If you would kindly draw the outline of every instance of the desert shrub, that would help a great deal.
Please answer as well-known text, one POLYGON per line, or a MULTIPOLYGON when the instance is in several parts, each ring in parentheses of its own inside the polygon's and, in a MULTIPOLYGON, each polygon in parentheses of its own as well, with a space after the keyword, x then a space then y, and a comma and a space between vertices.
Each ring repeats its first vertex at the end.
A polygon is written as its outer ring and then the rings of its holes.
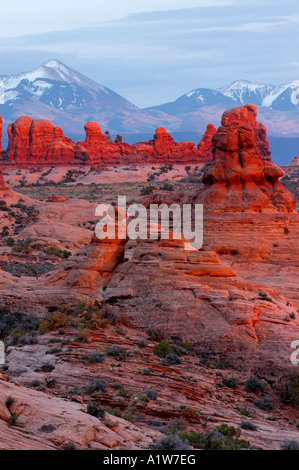
POLYGON ((156 389, 152 388, 149 388, 145 390, 145 392, 146 396, 152 400, 156 400, 159 394, 156 389))
POLYGON ((160 420, 159 418, 157 418, 153 419, 153 420, 149 422, 149 425, 156 427, 162 427, 165 423, 160 420))
POLYGON ((135 407, 129 406, 125 411, 123 414, 120 409, 117 406, 116 408, 106 407, 105 409, 108 413, 126 420, 133 423, 135 419, 135 411, 136 411, 135 407))
POLYGON ((96 402, 95 401, 87 405, 87 413, 95 417, 103 419, 104 418, 106 413, 105 408, 101 406, 96 402))
POLYGON ((42 384, 41 383, 40 381, 36 379, 37 380, 33 380, 30 384, 30 386, 34 387, 38 387, 42 384))
POLYGON ((88 394, 92 394, 99 391, 105 393, 107 392, 107 384, 106 380, 102 379, 97 379, 97 380, 90 382, 85 388, 86 393, 88 394))
POLYGON ((33 251, 33 249, 31 245, 32 241, 31 239, 25 240, 18 239, 16 244, 14 244, 13 251, 17 252, 21 252, 25 254, 31 254, 33 251))
POLYGON ((235 389, 238 388, 238 381, 236 377, 232 376, 231 377, 225 378, 223 378, 223 385, 229 388, 235 389))
POLYGON ((173 354, 173 348, 167 341, 163 340, 162 341, 154 346, 154 351, 153 349, 154 354, 160 357, 164 358, 169 354, 173 354))
POLYGON ((9 409, 12 404, 15 403, 15 399, 13 397, 9 396, 8 396, 5 401, 5 404, 8 409, 9 409))
POLYGON ((42 365, 39 370, 43 372, 52 372, 55 368, 55 366, 49 363, 46 363, 42 365))
POLYGON ((228 426, 227 424, 223 424, 206 433, 202 433, 190 432, 186 431, 180 435, 187 440, 192 446, 198 449, 209 450, 233 450, 250 449, 251 447, 250 442, 242 439, 240 439, 241 434, 241 430, 232 426, 228 426))
POLYGON ((267 396, 263 396, 259 399, 254 401, 254 405, 263 410, 272 410, 273 408, 273 401, 272 397, 267 396))
POLYGON ((117 359, 118 360, 123 360, 126 358, 127 354, 127 352, 125 348, 118 347, 117 345, 111 345, 107 347, 106 352, 107 356, 111 356, 117 359))
POLYGON ((15 242, 14 238, 10 237, 8 237, 6 242, 7 244, 7 246, 12 247, 14 246, 15 242))
POLYGON ((193 346, 190 342, 188 338, 184 341, 184 347, 188 353, 189 352, 192 350, 193 346))
POLYGON ((279 382, 278 387, 277 386, 282 402, 286 405, 290 405, 298 410, 299 406, 299 372, 293 370, 289 375, 279 382))
POLYGON ((18 334, 20 337, 26 333, 31 333, 39 328, 40 324, 40 319, 32 315, 26 315, 20 312, 10 312, 4 309, 0 309, 0 338, 4 339, 8 337, 13 334, 18 334))
POLYGON ((181 360, 177 354, 167 354, 163 362, 164 365, 176 365, 181 364, 181 360))
POLYGON ((144 339, 140 339, 138 342, 138 347, 142 348, 146 347, 146 341, 144 339))
POLYGON ((156 191, 156 187, 152 185, 148 185, 144 187, 140 190, 140 195, 143 196, 152 194, 155 189, 156 191))
POLYGON ((9 207, 8 209, 7 204, 5 200, 0 200, 0 211, 9 211, 9 207))
POLYGON ((165 429, 166 434, 170 435, 171 434, 176 434, 185 430, 187 426, 187 425, 186 421, 182 418, 172 418, 168 423, 165 429))
POLYGON ((103 319, 102 314, 103 313, 100 309, 98 305, 95 303, 82 302, 76 310, 75 314, 78 320, 84 328, 89 328, 93 329, 102 328, 108 324, 110 320, 103 319))
POLYGON ((155 341, 159 341, 166 340, 167 338, 167 333, 161 329, 157 328, 151 328, 146 331, 146 332, 151 340, 155 341))
POLYGON ((241 422, 241 426, 240 424, 241 429, 254 431, 257 430, 257 426, 255 424, 250 421, 245 420, 241 422))
POLYGON ((171 436, 163 437, 161 438, 156 441, 153 448, 155 450, 164 450, 168 451, 181 450, 190 450, 190 447, 187 442, 177 435, 169 435, 171 436))
POLYGON ((105 354, 101 352, 92 352, 90 353, 89 353, 82 355, 82 360, 88 363, 103 363, 105 359, 105 354))
POLYGON ((56 246, 49 246, 51 247, 47 247, 45 251, 48 256, 52 256, 53 255, 63 259, 68 259, 71 255, 72 254, 70 251, 64 250, 61 249, 56 246))
POLYGON ((169 183, 170 182, 165 182, 161 188, 161 190, 168 191, 174 191, 174 188, 173 184, 169 183))
POLYGON ((281 450, 288 450, 286 451, 295 450, 299 451, 299 442, 296 440, 289 439, 285 439, 281 445, 281 450))
POLYGON ((42 332, 53 331, 57 330, 60 328, 66 328, 68 324, 67 314, 64 312, 59 311, 48 315, 45 318, 42 322, 40 328, 42 332))
POLYGON ((263 383, 257 376, 253 375, 249 377, 245 384, 245 389, 246 391, 255 393, 256 392, 264 392, 265 388, 264 384, 263 383))

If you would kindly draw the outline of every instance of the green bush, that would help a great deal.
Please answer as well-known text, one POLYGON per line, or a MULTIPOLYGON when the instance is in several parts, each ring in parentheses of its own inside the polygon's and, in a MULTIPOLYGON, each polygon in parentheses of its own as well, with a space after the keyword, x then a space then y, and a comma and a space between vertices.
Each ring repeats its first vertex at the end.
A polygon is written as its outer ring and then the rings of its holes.
POLYGON ((42 332, 53 331, 57 330, 60 328, 66 328, 68 324, 67 314, 64 312, 59 311, 48 315, 45 318, 42 322, 40 328, 42 332))
POLYGON ((286 405, 290 405, 296 409, 299 409, 299 372, 294 370, 278 384, 278 389, 282 402, 286 405))
POLYGON ((162 358, 164 358, 169 354, 173 354, 174 352, 173 348, 167 341, 163 340, 162 341, 154 346, 154 351, 153 349, 154 354, 162 358))
POLYGON ((263 396, 259 399, 254 401, 254 405, 263 410, 272 410, 273 408, 273 401, 272 397, 267 396, 263 396))
POLYGON ((190 432, 186 431, 180 434, 182 437, 186 439, 189 443, 191 445, 197 449, 210 450, 235 450, 250 449, 251 447, 250 442, 242 439, 240 439, 241 434, 241 430, 232 426, 228 426, 227 424, 223 424, 206 433, 202 433, 190 432))
POLYGON ((87 413, 95 417, 103 419, 104 418, 106 413, 105 408, 101 406, 96 402, 95 401, 87 405, 87 413))
POLYGON ((263 382, 254 375, 251 375, 247 381, 246 380, 245 387, 246 391, 255 393, 258 392, 264 392, 265 388, 263 382))
POLYGON ((156 450, 174 451, 179 450, 190 450, 190 447, 187 442, 177 435, 170 435, 172 436, 163 437, 157 440, 154 445, 153 449, 156 450))

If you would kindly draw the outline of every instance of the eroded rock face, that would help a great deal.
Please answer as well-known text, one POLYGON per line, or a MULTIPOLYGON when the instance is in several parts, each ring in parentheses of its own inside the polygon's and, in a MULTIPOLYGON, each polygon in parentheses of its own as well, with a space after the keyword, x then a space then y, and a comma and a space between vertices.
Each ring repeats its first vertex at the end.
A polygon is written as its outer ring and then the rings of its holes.
MULTIPOLYGON (((6 189, 6 187, 7 187, 5 182, 4 179, 1 167, 0 168, 0 191, 6 189)), ((1 115, 0 118, 0 155, 2 151, 1 141, 2 133, 3 121, 1 115)))
POLYGON ((194 143, 176 143, 170 134, 162 127, 158 128, 152 140, 131 145, 122 141, 121 135, 117 135, 116 140, 112 139, 108 131, 102 132, 100 125, 95 122, 88 122, 85 126, 86 137, 84 141, 76 143, 64 136, 61 128, 53 125, 50 121, 44 119, 36 120, 25 116, 18 119, 8 127, 9 144, 4 157, 6 163, 21 165, 33 164, 37 165, 62 165, 72 164, 89 165, 141 163, 171 163, 176 164, 205 163, 211 159, 212 136, 215 131, 212 125, 209 125, 206 133, 197 148, 194 143))
POLYGON ((212 125, 214 124, 208 124, 207 127, 206 131, 202 139, 198 145, 197 147, 201 154, 203 155, 207 155, 209 160, 212 160, 212 139, 215 134, 218 130, 212 125))
POLYGON ((205 185, 200 197, 207 211, 228 212, 261 211, 296 212, 294 196, 278 181, 283 175, 283 170, 270 160, 270 154, 264 126, 256 122, 257 108, 253 105, 247 105, 224 112, 222 119, 222 124, 213 138, 213 160, 207 167, 203 179, 205 185))
POLYGON ((85 126, 86 138, 84 142, 77 142, 75 149, 75 157, 78 162, 92 165, 104 163, 110 163, 114 162, 121 157, 120 147, 108 137, 108 134, 103 134, 100 125, 95 122, 88 122, 85 126))
POLYGON ((71 139, 64 136, 62 130, 59 126, 55 127, 51 122, 45 119, 35 120, 29 117, 21 117, 14 123, 9 125, 8 130, 9 142, 5 160, 10 163, 19 165, 36 164, 68 164, 74 161, 74 144, 71 139))

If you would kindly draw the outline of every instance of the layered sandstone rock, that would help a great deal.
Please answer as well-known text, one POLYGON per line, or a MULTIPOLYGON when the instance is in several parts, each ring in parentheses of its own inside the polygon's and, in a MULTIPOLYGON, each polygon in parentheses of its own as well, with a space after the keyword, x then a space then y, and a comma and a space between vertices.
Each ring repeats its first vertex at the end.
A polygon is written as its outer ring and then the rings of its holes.
POLYGON ((272 211, 289 213, 296 212, 295 197, 278 181, 283 175, 283 170, 270 160, 270 154, 264 126, 256 122, 257 108, 252 104, 226 111, 223 115, 221 125, 213 138, 213 160, 207 167, 203 177, 204 187, 198 194, 196 199, 204 204, 206 211, 228 212, 261 211, 272 211))
POLYGON ((208 157, 208 161, 212 159, 212 143, 213 145, 212 139, 215 134, 217 131, 213 124, 208 124, 207 127, 206 131, 202 139, 199 143, 197 147, 200 152, 202 155, 206 155, 208 157))
POLYGON ((32 164, 36 165, 53 164, 68 164, 74 162, 74 142, 63 135, 63 131, 60 127, 56 127, 49 121, 45 119, 35 120, 29 117, 21 117, 14 123, 9 125, 8 130, 9 142, 5 157, 5 161, 12 164, 25 165, 32 164))
MULTIPOLYGON (((4 179, 1 167, 0 168, 0 191, 1 191, 7 188, 7 186, 4 179)), ((0 155, 2 151, 1 141, 2 133, 3 121, 1 115, 0 118, 0 155)))
POLYGON ((61 128, 53 125, 50 121, 44 119, 36 120, 25 116, 20 118, 8 127, 9 144, 4 156, 5 163, 20 165, 57 165, 78 164, 87 165, 151 163, 174 164, 205 163, 211 159, 212 136, 215 131, 212 125, 209 125, 206 133, 197 148, 194 143, 176 143, 170 134, 162 127, 157 129, 153 139, 147 142, 142 142, 132 145, 122 142, 122 138, 119 134, 114 141, 110 136, 109 131, 103 133, 99 124, 95 122, 88 122, 85 126, 86 137, 84 141, 79 142, 75 145, 73 141, 64 136, 61 128))
POLYGON ((108 134, 103 135, 100 125, 95 122, 88 122, 84 127, 86 134, 86 138, 84 142, 78 142, 75 147, 75 158, 77 162, 92 165, 104 163, 114 163, 121 155, 119 146, 114 142, 108 138, 108 134))

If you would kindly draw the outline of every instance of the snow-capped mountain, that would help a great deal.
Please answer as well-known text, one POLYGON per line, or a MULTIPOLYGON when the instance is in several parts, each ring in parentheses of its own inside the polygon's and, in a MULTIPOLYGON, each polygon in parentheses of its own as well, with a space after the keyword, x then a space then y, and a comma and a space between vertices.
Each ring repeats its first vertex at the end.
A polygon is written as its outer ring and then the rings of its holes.
POLYGON ((221 88, 219 91, 226 96, 232 98, 237 104, 245 104, 252 103, 259 106, 270 107, 273 109, 284 111, 299 109, 299 80, 295 81, 276 87, 272 85, 267 85, 252 83, 246 80, 237 80, 227 87, 221 88))
POLYGON ((250 104, 256 104, 257 106, 270 107, 275 110, 288 111, 299 110, 299 80, 290 83, 276 87, 268 84, 258 84, 245 80, 238 80, 227 86, 216 90, 204 88, 195 89, 183 95, 173 102, 167 103, 146 109, 152 111, 153 109, 163 111, 172 115, 177 116, 183 112, 194 111, 204 106, 232 106, 250 104))
POLYGON ((134 132, 134 133, 151 131, 164 122, 171 123, 177 121, 173 117, 162 116, 154 117, 110 89, 90 79, 70 68, 58 60, 49 60, 31 72, 10 76, 0 76, 0 113, 7 123, 13 121, 22 115, 28 115, 37 118, 46 118, 51 120, 57 125, 61 125, 67 132, 76 133, 84 133, 83 125, 90 120, 99 122, 102 126, 118 132, 134 132))
POLYGON ((263 106, 270 107, 273 109, 277 109, 279 110, 286 111, 291 109, 295 109, 299 110, 299 80, 297 80, 292 82, 275 88, 264 98, 263 102, 263 106))
POLYGON ((153 108, 147 108, 148 112, 153 109, 162 111, 171 115, 175 115, 178 113, 188 113, 197 110, 199 107, 206 106, 218 105, 226 107, 233 107, 235 103, 233 99, 224 95, 218 91, 210 89, 204 88, 199 88, 191 91, 178 98, 176 101, 160 105, 153 108))
POLYGON ((259 106, 263 105, 263 102, 266 98, 275 88, 273 85, 256 84, 246 80, 237 80, 230 85, 226 87, 219 89, 219 92, 228 97, 229 97, 239 104, 249 104, 247 103, 255 104, 259 106))

